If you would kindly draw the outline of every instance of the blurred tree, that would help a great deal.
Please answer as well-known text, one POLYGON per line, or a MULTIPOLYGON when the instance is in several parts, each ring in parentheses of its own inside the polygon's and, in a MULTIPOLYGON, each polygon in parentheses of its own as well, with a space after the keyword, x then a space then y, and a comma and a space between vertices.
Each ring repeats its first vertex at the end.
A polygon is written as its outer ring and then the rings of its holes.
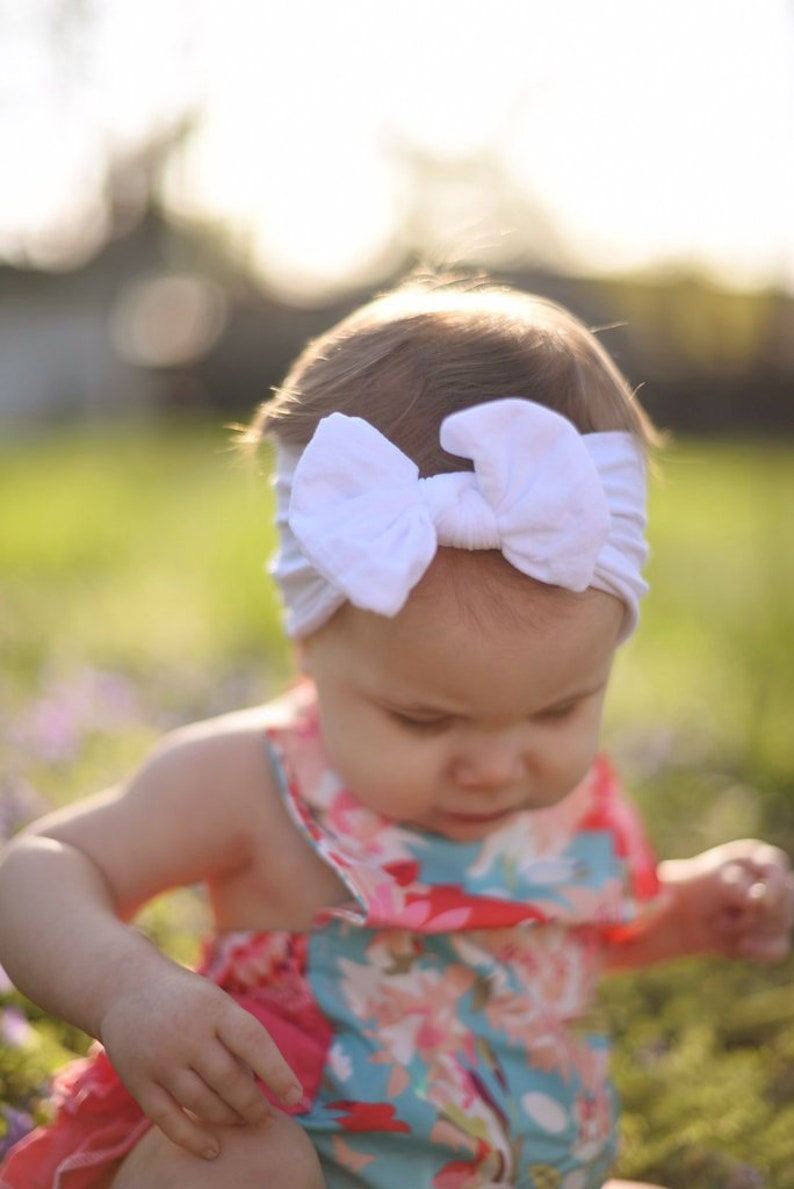
POLYGON ((419 258, 438 267, 477 263, 484 267, 510 270, 533 266, 555 271, 569 269, 573 264, 552 211, 526 187, 519 187, 514 181, 497 146, 479 148, 471 151, 442 155, 393 130, 388 134, 387 145, 403 187, 399 221, 395 233, 406 256, 411 260, 419 258))

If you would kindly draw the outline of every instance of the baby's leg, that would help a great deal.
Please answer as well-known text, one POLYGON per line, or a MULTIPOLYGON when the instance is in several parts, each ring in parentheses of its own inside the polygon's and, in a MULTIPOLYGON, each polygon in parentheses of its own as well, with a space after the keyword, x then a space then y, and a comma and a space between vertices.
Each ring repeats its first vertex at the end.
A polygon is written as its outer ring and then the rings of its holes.
POLYGON ((263 1125, 217 1129, 223 1151, 216 1159, 209 1161, 190 1154, 168 1140, 158 1128, 152 1127, 127 1157, 112 1183, 112 1189, 228 1189, 233 1186, 237 1189, 326 1189, 316 1152, 306 1132, 291 1118, 279 1111, 272 1120, 263 1125))

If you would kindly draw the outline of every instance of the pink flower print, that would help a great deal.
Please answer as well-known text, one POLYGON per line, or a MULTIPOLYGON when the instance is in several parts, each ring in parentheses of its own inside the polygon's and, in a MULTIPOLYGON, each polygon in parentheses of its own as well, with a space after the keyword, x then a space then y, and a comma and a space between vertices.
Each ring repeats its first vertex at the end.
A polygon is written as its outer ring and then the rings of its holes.
POLYGON ((574 1108, 574 1118, 578 1125, 578 1134, 574 1146, 574 1153, 584 1164, 596 1159, 610 1139, 613 1125, 611 1104, 606 1089, 606 1081, 602 1080, 601 1084, 590 1093, 581 1093, 577 1098, 574 1108))
MULTIPOLYGON (((463 929, 485 929, 528 921, 545 919, 543 913, 533 905, 517 903, 485 897, 472 897, 458 885, 442 885, 426 886, 418 884, 406 889, 403 909, 396 921, 391 922, 386 919, 383 923, 396 923, 427 933, 453 933, 463 929)), ((387 868, 390 874, 396 873, 400 880, 400 865, 394 864, 387 868)))
POLYGON ((503 1122, 488 1112, 482 1099, 475 1099, 472 1109, 451 1102, 444 1106, 431 1130, 431 1140, 460 1153, 459 1158, 446 1164, 433 1181, 434 1186, 470 1185, 482 1189, 493 1184, 507 1183, 506 1178, 513 1176, 515 1160, 503 1122))
POLYGON ((563 919, 573 925, 580 924, 613 923, 622 919, 625 901, 624 896, 625 889, 620 878, 616 876, 603 881, 598 888, 589 887, 585 884, 571 885, 565 889, 566 909, 563 919))
POLYGON ((407 1069, 403 1065, 393 1065, 389 1073, 387 1085, 387 1096, 390 1100, 396 1098, 412 1085, 412 1079, 407 1069))
POLYGON ((578 1134, 574 1149, 579 1158, 589 1162, 597 1156, 603 1145, 603 1138, 598 1133, 598 1114, 595 1101, 581 1094, 577 1099, 575 1106, 575 1114, 578 1124, 578 1134))
MULTIPOLYGON (((469 1074, 463 1062, 470 1064, 476 1061, 475 1046, 471 1038, 457 1029, 458 1022, 449 1005, 442 1002, 438 985, 431 989, 431 999, 421 1004, 416 997, 395 994, 388 1009, 379 1013, 379 1022, 372 1031, 373 1038, 381 1045, 380 1051, 373 1059, 375 1063, 386 1064, 399 1071, 408 1069, 417 1086, 421 1083, 423 1095, 440 1109, 466 1096, 469 1088, 469 1074), (433 1009, 435 1005, 439 1006, 438 1016, 433 1009)), ((457 1003, 457 994, 452 1001, 457 1003)))
MULTIPOLYGON (((489 1174, 483 1167, 486 1162, 493 1163, 494 1154, 486 1143, 481 1140, 477 1143, 476 1154, 472 1160, 456 1160, 447 1164, 433 1177, 433 1189, 483 1189, 483 1186, 494 1183, 489 1174), (488 1176, 488 1181, 484 1181, 483 1173, 488 1176)), ((491 1169, 492 1173, 497 1169, 491 1169)))
POLYGON ((441 970, 416 972, 412 962, 396 951, 385 933, 384 939, 370 947, 370 965, 363 967, 348 961, 340 962, 343 992, 350 1009, 363 1020, 376 1038, 379 1051, 373 1059, 379 1063, 408 1066, 418 1058, 429 1068, 429 1079, 444 1076, 441 1066, 449 1058, 464 1052, 469 1059, 474 1059, 473 1040, 466 1026, 460 1021, 458 1009, 461 997, 471 988, 476 976, 458 965, 441 970))
POLYGON ((581 946, 572 945, 566 930, 551 925, 533 930, 486 932, 478 936, 479 947, 470 937, 455 943, 467 963, 479 970, 481 1008, 494 1034, 505 1036, 511 1045, 523 1049, 530 1064, 547 1071, 557 1070, 568 1076, 576 1062, 578 1045, 570 1037, 569 1021, 582 1015, 589 1003, 597 965, 593 960, 594 948, 585 943, 581 946))
POLYGON ((331 833, 344 839, 346 850, 360 862, 378 863, 386 859, 399 862, 416 862, 412 858, 405 832, 392 820, 365 807, 352 792, 340 787, 333 798, 327 805, 325 822, 331 833))
POLYGON ((603 960, 602 951, 594 931, 588 928, 573 930, 562 926, 550 925, 525 934, 510 961, 512 970, 526 985, 535 1000, 560 1018, 571 1019, 580 1016, 589 1008, 597 980, 601 973, 603 960))
POLYGON ((433 1142, 459 1151, 462 1150, 474 1154, 482 1143, 482 1138, 460 1127, 445 1115, 441 1115, 431 1129, 430 1137, 433 1142))
POLYGON ((479 1161, 473 1161, 462 1160, 448 1163, 433 1179, 433 1189, 475 1189, 483 1184, 479 1172, 479 1161))
POLYGON ((352 836, 362 843, 363 850, 375 855, 380 854, 381 849, 377 844, 381 822, 380 817, 364 806, 347 790, 340 786, 329 807, 326 820, 334 831, 346 837, 352 836), (369 845, 371 839, 373 845, 369 845))
MULTIPOLYGON (((478 1137, 473 1146, 472 1158, 454 1160, 445 1165, 433 1178, 433 1189, 494 1189, 512 1182, 514 1169, 514 1161, 508 1148, 496 1147, 486 1140, 478 1137)), ((435 1128, 432 1137, 436 1138, 435 1128)))
POLYGON ((532 866, 540 861, 554 859, 561 855, 573 837, 592 801, 592 779, 589 774, 578 786, 561 801, 550 807, 520 814, 485 839, 479 856, 471 869, 474 876, 483 877, 493 868, 498 872, 502 865, 512 865, 517 872, 526 878, 530 873, 532 866))
MULTIPOLYGON (((431 1131, 432 1140, 465 1154, 461 1158, 446 1165, 439 1180, 433 1184, 457 1184, 455 1177, 464 1176, 463 1183, 481 1187, 512 1182, 516 1166, 517 1153, 510 1132, 510 1124, 498 1100, 491 1094, 485 1081, 475 1067, 467 1069, 458 1066, 458 1080, 449 1082, 448 1088, 436 1100, 439 1116, 431 1131)), ((504 1074, 497 1057, 484 1040, 478 1048, 478 1055, 498 1083, 507 1092, 504 1074)))
MULTIPOLYGON (((309 718, 297 719, 292 729, 277 725, 269 729, 269 736, 284 770, 293 799, 303 800, 322 809, 332 801, 342 787, 339 778, 329 767, 317 724, 316 713, 309 718)), ((287 712, 290 704, 285 699, 287 712)))
POLYGON ((432 892, 426 896, 421 894, 405 896, 402 908, 390 918, 382 918, 386 922, 423 932, 446 932, 464 928, 472 918, 472 909, 467 905, 449 909, 434 910, 434 899, 432 892))
POLYGON ((601 968, 601 951, 591 930, 572 931, 556 924, 546 924, 536 928, 521 930, 488 930, 454 939, 455 948, 465 963, 478 969, 488 988, 487 1004, 509 1002, 517 984, 520 989, 518 1001, 526 1010, 539 1011, 556 1018, 568 1019, 580 1016, 589 1005, 594 985, 601 968))
POLYGON ((219 938, 202 966, 202 970, 224 987, 233 991, 247 991, 257 987, 267 988, 270 999, 293 1003, 296 995, 303 997, 306 993, 305 975, 308 945, 306 937, 299 935, 292 936, 282 933, 232 933, 219 938))
POLYGON ((368 921, 374 925, 384 923, 399 923, 404 926, 408 925, 405 912, 405 891, 399 886, 376 877, 372 882, 371 886, 366 896, 368 921))
POLYGON ((567 1076, 571 1068, 570 1049, 570 1036, 560 1021, 535 1007, 524 1003, 520 996, 513 995, 500 1002, 494 1001, 487 1011, 489 1021, 495 1030, 500 1030, 514 1046, 523 1048, 529 1065, 546 1072, 560 1071, 567 1076))
POLYGON ((367 1155, 351 1147, 342 1136, 333 1136, 332 1143, 334 1157, 341 1166, 348 1169, 355 1174, 359 1173, 375 1160, 375 1156, 367 1155))

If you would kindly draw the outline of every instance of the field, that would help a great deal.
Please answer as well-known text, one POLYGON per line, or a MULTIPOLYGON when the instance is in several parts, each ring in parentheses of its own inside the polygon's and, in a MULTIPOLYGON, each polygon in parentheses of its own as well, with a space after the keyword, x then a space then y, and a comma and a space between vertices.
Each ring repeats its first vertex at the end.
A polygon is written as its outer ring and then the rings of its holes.
MULTIPOLYGON (((230 449, 230 434, 218 426, 67 435, 3 447, 0 455, 0 835, 9 834, 31 815, 107 784, 130 769, 159 734, 172 725, 262 699, 284 685, 291 661, 279 634, 277 604, 261 567, 272 545, 267 478, 230 449)), ((651 591, 640 632, 619 657, 608 711, 607 740, 644 812, 660 854, 683 855, 738 835, 761 834, 794 852, 794 452, 786 445, 686 443, 670 448, 652 485, 651 591)), ((694 960, 671 968, 609 981, 603 999, 617 1038, 615 1066, 625 1104, 623 1175, 656 1180, 674 1189, 794 1189, 794 963, 763 969, 694 960)), ((83 1037, 43 1017, 0 982, 0 1095, 9 1136, 23 1114, 42 1110, 35 1090, 53 1067, 86 1044, 83 1037)), ((149 909, 142 925, 179 957, 189 960, 202 919, 200 902, 181 894, 149 909)))

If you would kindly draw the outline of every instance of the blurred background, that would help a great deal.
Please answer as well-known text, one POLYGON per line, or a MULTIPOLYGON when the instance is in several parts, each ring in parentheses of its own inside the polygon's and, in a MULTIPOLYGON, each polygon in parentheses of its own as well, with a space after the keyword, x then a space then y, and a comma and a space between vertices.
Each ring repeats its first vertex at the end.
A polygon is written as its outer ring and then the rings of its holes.
POLYGON ((254 4, 244 0, 31 0, 22 6, 0 3, 0 419, 6 435, 23 426, 176 409, 246 409, 267 394, 304 338, 420 260, 488 268, 567 302, 592 325, 613 327, 606 340, 661 421, 676 428, 713 433, 790 431, 794 417, 791 389, 794 367, 794 9, 789 0, 642 0, 494 0, 488 7, 465 0, 407 0, 396 7, 356 0, 254 4))
MULTIPOLYGON (((662 855, 686 855, 736 836, 763 835, 794 853, 794 10, 792 0, 404 0, 396 6, 353 0, 136 0, 0 0, 0 840, 37 813, 121 778, 166 728, 271 696, 293 673, 274 594, 261 569, 273 545, 267 453, 253 466, 240 460, 230 428, 266 399, 305 340, 416 266, 478 269, 563 302, 598 331, 661 427, 672 432, 651 483, 651 591, 640 632, 620 654, 611 693, 606 733, 662 855)), ((613 982, 603 997, 617 1034, 616 1069, 626 1108, 622 1173, 682 1189, 794 1189, 794 1001, 791 961, 768 971, 702 961, 613 982)), ((46 1109, 41 1093, 52 1071, 87 1041, 22 1001, 0 976, 0 1149, 46 1109)), ((173 953, 189 961, 204 920, 200 901, 192 895, 155 904, 141 925, 173 953)))

